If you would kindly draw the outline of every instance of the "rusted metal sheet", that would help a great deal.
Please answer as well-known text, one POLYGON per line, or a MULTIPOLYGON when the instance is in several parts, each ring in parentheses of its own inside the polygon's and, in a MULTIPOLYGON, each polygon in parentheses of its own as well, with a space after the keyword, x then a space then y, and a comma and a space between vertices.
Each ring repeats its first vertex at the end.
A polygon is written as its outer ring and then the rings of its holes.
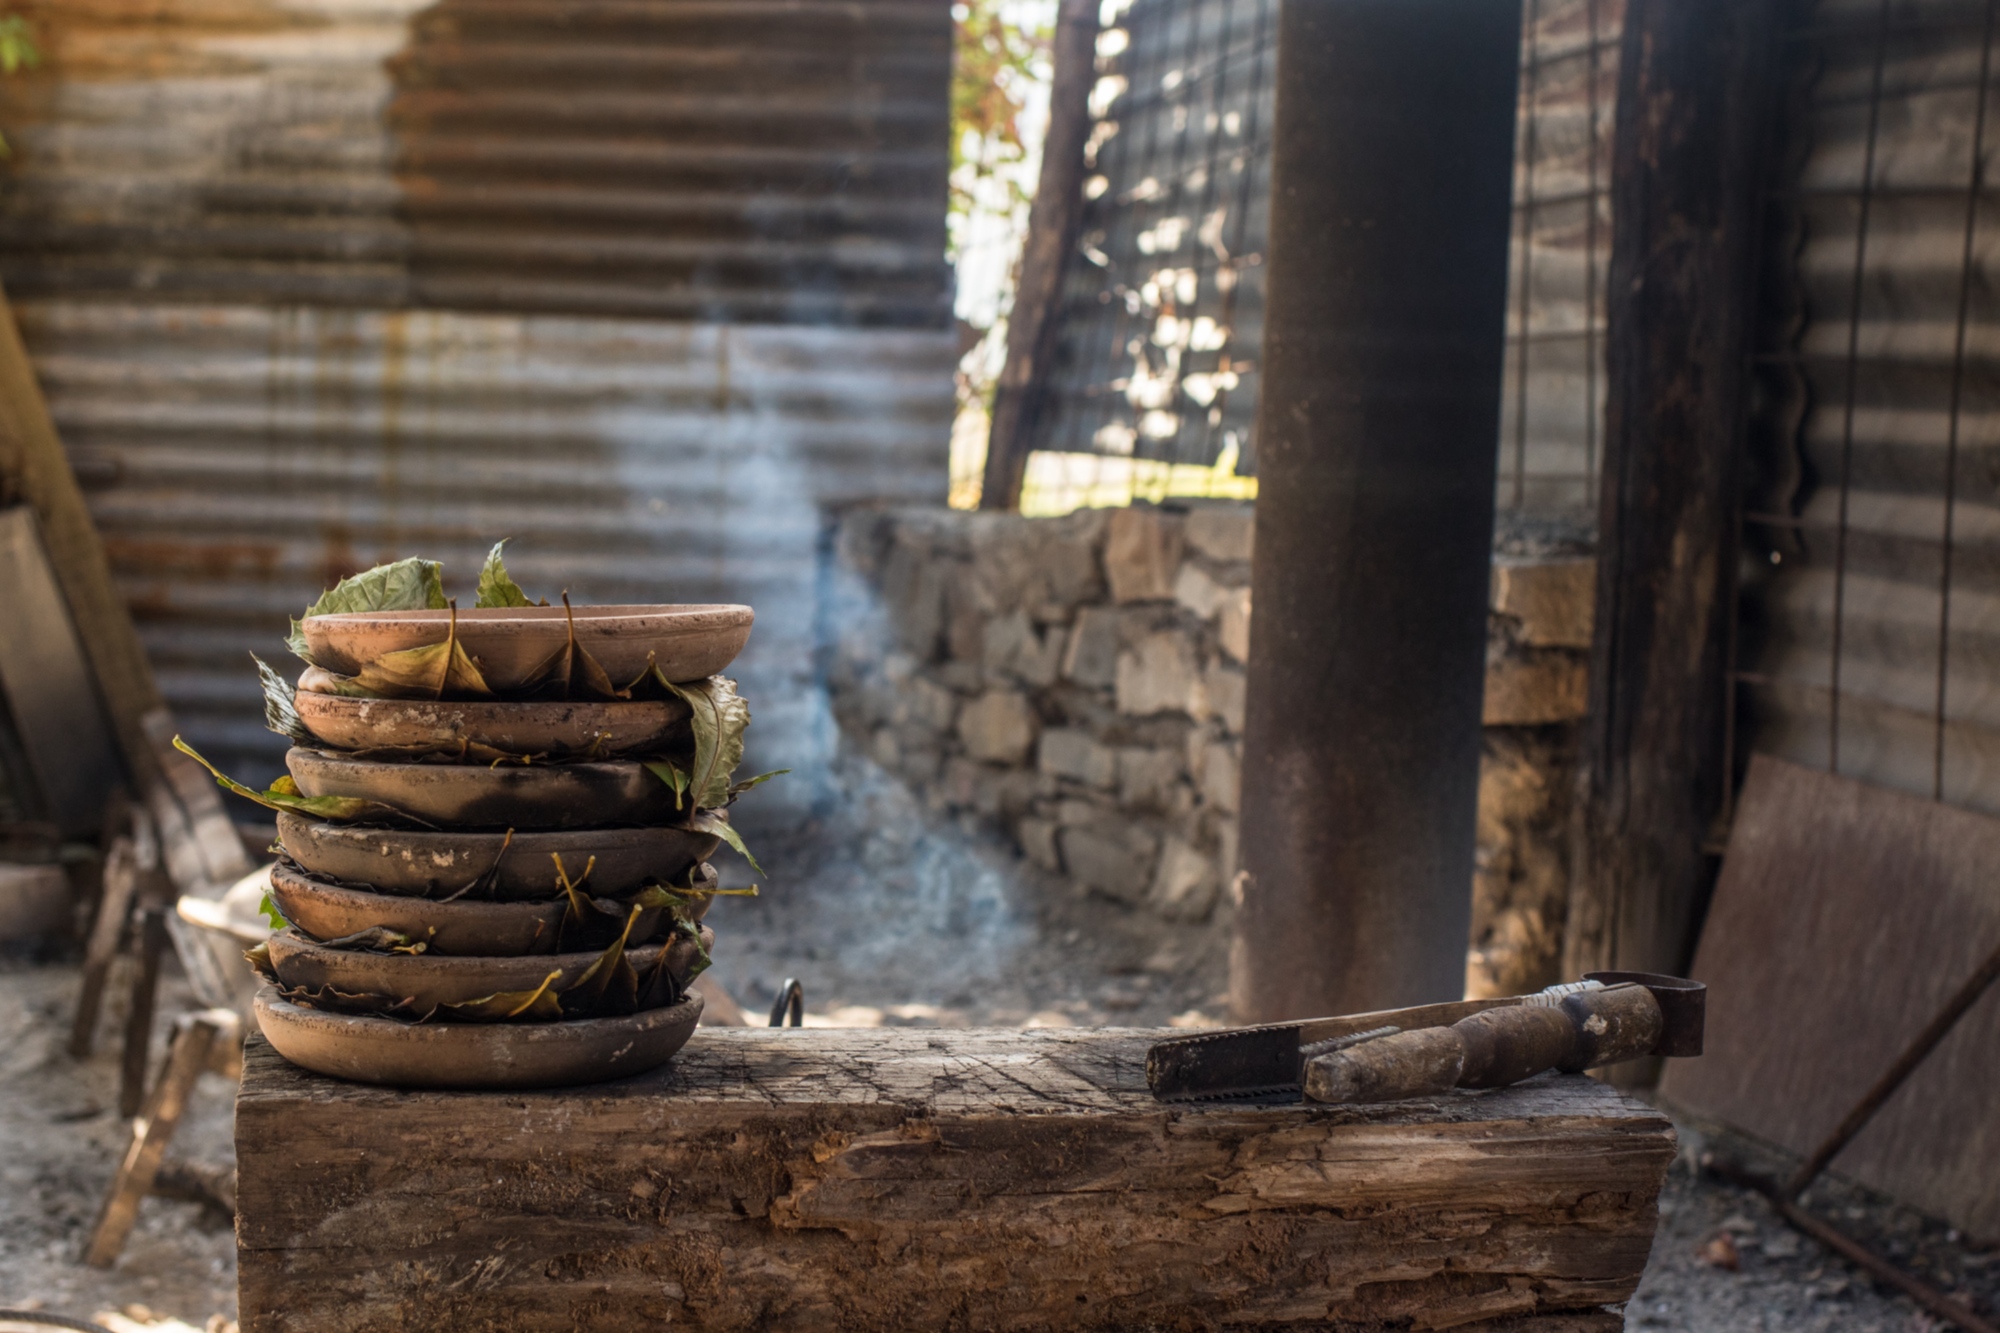
POLYGON ((33 10, 49 65, 9 94, 17 178, 0 206, 0 268, 16 296, 153 294, 173 299, 561 312, 685 319, 943 327, 951 312, 943 211, 951 21, 942 0, 168 0, 64 2, 33 10))
POLYGON ((952 398, 951 276, 944 262, 950 14, 942 0, 52 0, 27 5, 46 64, 5 84, 5 123, 17 154, 0 197, 0 272, 165 692, 192 741, 249 774, 275 773, 278 744, 259 724, 248 651, 279 658, 283 623, 330 580, 384 558, 420 552, 444 559, 466 592, 484 545, 504 536, 524 584, 589 600, 741 600, 761 613, 741 670, 758 712, 765 767, 811 762, 831 737, 814 685, 811 646, 816 545, 826 505, 942 500, 952 398))
POLYGON ((1792 40, 1799 87, 1788 125, 1788 173, 1777 185, 1762 375, 1766 405, 1754 432, 1756 490, 1748 506, 1741 732, 1754 747, 1810 765, 1987 812, 2000 812, 2000 374, 2000 228, 1990 181, 2000 137, 1994 88, 1992 9, 1982 0, 1930 0, 1887 7, 1875 0, 1820 0, 1792 40))
MULTIPOLYGON (((941 502, 954 341, 943 332, 708 325, 481 314, 29 301, 16 309, 60 428, 168 701, 194 744, 250 771, 273 772, 282 743, 263 728, 249 652, 284 661, 283 626, 329 581, 378 561, 419 552, 445 561, 452 591, 468 595, 486 545, 510 536, 509 565, 529 590, 599 602, 743 600, 759 609, 758 625, 740 668, 767 746, 825 744, 811 662, 816 556, 823 507, 875 500, 941 502)), ((770 767, 800 762, 798 750, 769 750, 770 767)))
MULTIPOLYGON (((1702 1059, 1669 1064, 1662 1092, 1678 1103, 1802 1155, 1819 1143, 2000 941, 2000 899, 1991 891, 1992 867, 2000 861, 2000 821, 1759 755, 1753 758, 1693 974, 1710 986, 1707 1048, 1702 1059)), ((1982 1236, 2000 1235, 2000 1095, 2000 992, 1991 992, 1972 1009, 1830 1167, 1982 1236)))

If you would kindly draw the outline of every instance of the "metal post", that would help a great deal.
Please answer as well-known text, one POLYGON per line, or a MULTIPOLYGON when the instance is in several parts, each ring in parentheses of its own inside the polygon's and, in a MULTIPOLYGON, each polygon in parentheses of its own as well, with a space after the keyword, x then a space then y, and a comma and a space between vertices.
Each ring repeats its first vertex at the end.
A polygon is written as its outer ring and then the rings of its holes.
POLYGON ((1447 1000, 1461 995, 1469 916, 1501 376, 1520 13, 1519 0, 1286 0, 1281 10, 1262 396, 1239 906, 1231 1001, 1239 1019, 1265 1021, 1447 1000))

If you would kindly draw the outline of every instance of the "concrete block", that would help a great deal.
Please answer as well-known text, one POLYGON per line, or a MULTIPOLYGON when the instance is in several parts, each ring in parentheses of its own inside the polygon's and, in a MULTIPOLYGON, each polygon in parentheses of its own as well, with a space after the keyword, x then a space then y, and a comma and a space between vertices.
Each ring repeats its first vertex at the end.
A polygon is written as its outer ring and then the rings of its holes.
POLYGON ((1200 677, 1193 650, 1186 636, 1171 630, 1154 632, 1138 642, 1132 650, 1118 654, 1116 671, 1116 695, 1119 711, 1132 717, 1174 712, 1193 714, 1199 705, 1195 690, 1200 677))
POLYGON ((1144 904, 1150 891, 1158 848, 1154 834, 1130 824, 1111 820, 1102 820, 1090 824, 1063 827, 1056 838, 1066 873, 1085 886, 1134 905, 1144 904))
POLYGON ((1046 730, 1042 735, 1039 749, 1038 766, 1041 772, 1056 777, 1070 779, 1094 788, 1109 789, 1117 783, 1119 774, 1118 755, 1110 748, 1098 742, 1085 731, 1072 728, 1046 730))
POLYGON ((1103 607, 1081 609, 1069 634, 1062 661, 1061 675, 1079 685, 1094 688, 1110 688, 1115 684, 1119 649, 1119 616, 1115 610, 1103 607))
POLYGON ((1173 584, 1181 562, 1183 542, 1179 517, 1144 505, 1113 511, 1109 517, 1103 567, 1116 603, 1170 599, 1173 595, 1173 584))
POLYGON ((1150 894, 1151 904, 1160 914, 1172 920, 1195 921, 1206 919, 1213 909, 1219 893, 1220 879, 1213 859, 1179 837, 1169 835, 1161 850, 1150 894))
POLYGON ((1254 506, 1196 506, 1186 517, 1184 527, 1185 540, 1189 546, 1213 560, 1228 562, 1247 562, 1252 559, 1254 548, 1254 506))
POLYGON ((1531 726, 1578 721, 1588 712, 1588 659, 1582 652, 1569 650, 1511 651, 1488 663, 1482 720, 1485 726, 1531 726))
POLYGON ((1566 557, 1535 560, 1497 560, 1492 568, 1491 609, 1518 622, 1517 641, 1530 646, 1588 649, 1593 639, 1596 560, 1590 557, 1566 557))
POLYGON ((1239 808, 1241 742, 1225 742, 1211 743, 1204 748, 1202 766, 1196 774, 1204 804, 1234 814, 1239 808))
POLYGON ((1174 600, 1204 620, 1213 618, 1229 591, 1203 568, 1192 561, 1183 561, 1174 583, 1174 600))
POLYGON ((1018 692, 994 688, 961 708, 957 722, 958 733, 968 756, 976 760, 1007 765, 1019 765, 1026 761, 1035 743, 1040 722, 1028 701, 1018 692))
POLYGON ((1218 640, 1224 653, 1237 663, 1248 663, 1252 596, 1250 587, 1229 590, 1220 601, 1218 607, 1218 640))

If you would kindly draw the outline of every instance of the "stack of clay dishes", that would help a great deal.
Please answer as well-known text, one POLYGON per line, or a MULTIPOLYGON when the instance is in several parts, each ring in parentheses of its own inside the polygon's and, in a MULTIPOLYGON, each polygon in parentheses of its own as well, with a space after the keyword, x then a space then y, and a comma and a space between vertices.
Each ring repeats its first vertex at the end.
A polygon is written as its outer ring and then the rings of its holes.
MULTIPOLYGON (((714 933, 701 923, 717 880, 707 861, 720 839, 685 826, 668 787, 633 756, 656 755, 686 741, 689 706, 679 698, 592 702, 505 701, 570 632, 563 607, 458 611, 454 631, 499 699, 468 702, 347 697, 301 689, 293 696, 299 722, 313 739, 290 750, 286 764, 301 796, 364 798, 394 813, 345 823, 280 812, 281 861, 271 874, 271 900, 286 922, 258 962, 270 982, 256 1000, 261 1029, 281 1055, 315 1072, 397 1086, 517 1088, 585 1083, 629 1075, 666 1062, 691 1036, 703 1004, 686 986, 706 961, 714 933), (495 761, 496 751, 530 762, 495 761)), ((652 660, 667 680, 695 681, 721 672, 746 643, 752 617, 749 607, 612 606, 575 608, 575 636, 616 679, 638 677, 652 660)), ((384 654, 445 641, 446 611, 401 611, 312 616, 302 623, 316 665, 350 676, 384 654)))

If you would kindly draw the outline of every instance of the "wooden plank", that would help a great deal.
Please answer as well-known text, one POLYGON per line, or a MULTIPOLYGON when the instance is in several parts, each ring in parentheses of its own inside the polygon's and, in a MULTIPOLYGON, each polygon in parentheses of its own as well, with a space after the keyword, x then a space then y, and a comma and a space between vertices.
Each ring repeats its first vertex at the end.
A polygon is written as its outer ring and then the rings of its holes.
POLYGON ((95 834, 100 831, 110 793, 125 781, 120 753, 95 685, 93 673, 42 540, 33 508, 18 506, 0 510, 0 690, 33 771, 46 817, 68 836, 95 834))
POLYGON ((1725 670, 1732 626, 1739 457, 1748 400, 1767 135, 1777 94, 1778 0, 1633 0, 1625 12, 1612 170, 1613 239, 1607 287, 1607 396, 1594 647, 1584 749, 1583 823, 1567 924, 1565 974, 1621 968, 1678 974, 1687 962, 1714 863, 1702 850, 1726 791, 1725 670))
POLYGON ((108 560, 54 426, 4 292, 0 290, 0 504, 28 503, 37 515, 44 544, 108 711, 127 765, 142 787, 156 772, 140 719, 163 704, 133 624, 113 583, 108 560))
POLYGON ((1349 1325, 1430 1328, 1534 1316, 1522 1329, 1603 1328, 1601 1306, 1629 1297, 1645 1266, 1674 1135, 1663 1116, 1590 1079, 1552 1077, 1498 1092, 1366 1108, 1161 1106, 1144 1090, 1144 1049, 1162 1033, 1100 1030, 786 1030, 703 1028, 669 1069, 619 1083, 559 1092, 486 1094, 387 1091, 297 1071, 253 1037, 237 1109, 240 1312, 245 1331, 394 1329, 640 1330, 671 1322, 709 1329, 1001 1329, 1349 1325))
MULTIPOLYGON (((2000 941, 2000 897, 1993 889, 1994 866, 2000 865, 2000 820, 1754 755, 1693 974, 1710 985, 1707 1050, 1702 1060, 1672 1063, 1662 1089, 1674 1101, 1803 1155, 1816 1146, 2000 941)), ((2000 1236, 2000 1048, 2000 990, 1993 990, 1969 1013, 1831 1167, 1980 1236, 2000 1236)))

